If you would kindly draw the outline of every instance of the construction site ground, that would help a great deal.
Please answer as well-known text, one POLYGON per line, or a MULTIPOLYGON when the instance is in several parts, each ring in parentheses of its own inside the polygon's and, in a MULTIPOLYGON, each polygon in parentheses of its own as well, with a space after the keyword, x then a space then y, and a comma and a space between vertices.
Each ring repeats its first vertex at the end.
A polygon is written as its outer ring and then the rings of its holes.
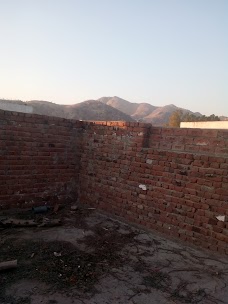
POLYGON ((187 303, 213 304, 228 303, 228 260, 225 256, 221 256, 204 250, 199 250, 183 243, 166 238, 155 232, 149 232, 106 215, 86 206, 57 208, 46 213, 36 214, 31 210, 13 210, 0 213, 0 218, 28 220, 33 220, 38 223, 35 227, 15 225, 0 226, 0 262, 12 260, 17 260, 17 268, 0 271, 0 304, 124 304, 128 303, 137 304, 169 304, 174 303, 178 304, 187 303), (50 219, 61 219, 61 225, 50 227, 41 223, 48 223, 50 219))

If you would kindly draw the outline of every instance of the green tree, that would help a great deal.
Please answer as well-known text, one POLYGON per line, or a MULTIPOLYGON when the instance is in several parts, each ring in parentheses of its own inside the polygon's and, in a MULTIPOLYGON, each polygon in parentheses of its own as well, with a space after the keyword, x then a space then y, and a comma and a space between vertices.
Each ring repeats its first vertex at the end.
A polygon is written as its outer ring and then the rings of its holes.
POLYGON ((181 110, 177 110, 175 111, 174 111, 171 115, 169 119, 168 126, 171 127, 180 127, 181 117, 182 119, 183 114, 181 110))
POLYGON ((185 122, 202 121, 218 121, 221 119, 217 116, 216 116, 213 114, 209 116, 201 115, 203 116, 197 116, 193 114, 191 114, 188 112, 181 117, 181 121, 185 122))

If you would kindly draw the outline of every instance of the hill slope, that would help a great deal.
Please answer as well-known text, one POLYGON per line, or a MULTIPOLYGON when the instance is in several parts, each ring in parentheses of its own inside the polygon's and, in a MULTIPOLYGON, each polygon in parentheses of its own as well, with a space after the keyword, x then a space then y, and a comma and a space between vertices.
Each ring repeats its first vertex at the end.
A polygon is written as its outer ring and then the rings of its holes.
POLYGON ((115 108, 101 102, 97 100, 89 100, 73 105, 65 106, 66 114, 66 118, 72 119, 85 120, 96 120, 103 121, 101 120, 127 121, 134 121, 134 119, 130 116, 122 112, 115 108))
MULTIPOLYGON (((7 102, 11 105, 9 110, 12 110, 12 105, 15 105, 15 111, 16 109, 16 105, 28 105, 32 107, 32 113, 37 114, 44 115, 53 116, 71 119, 84 120, 97 120, 101 121, 102 120, 107 121, 105 120, 124 121, 135 121, 132 117, 112 107, 101 102, 96 100, 92 100, 86 101, 73 105, 59 105, 51 102, 34 100, 26 102, 9 100, 4 100, 4 106, 7 102)), ((1 103, 3 104, 0 99, 0 110, 1 108, 1 103)))
POLYGON ((161 126, 167 123, 168 123, 170 117, 172 113, 178 110, 180 110, 184 113, 182 114, 191 113, 192 113, 196 115, 197 116, 201 116, 201 114, 199 113, 194 113, 189 110, 178 107, 172 104, 171 104, 161 107, 160 107, 155 110, 150 114, 144 117, 143 119, 145 122, 149 122, 153 124, 153 125, 157 125, 161 126))
POLYGON ((65 118, 65 109, 64 111, 65 106, 63 105, 59 105, 51 102, 45 101, 32 100, 25 103, 33 107, 33 113, 36 114, 52 116, 60 117, 65 118))
POLYGON ((144 103, 133 103, 123 99, 116 96, 112 97, 103 97, 98 99, 98 100, 123 112, 136 118, 136 119, 140 119, 147 115, 149 115, 152 111, 156 109, 157 107, 150 105, 152 104, 144 103))
POLYGON ((174 111, 178 110, 182 110, 183 113, 188 113, 186 112, 192 113, 198 116, 202 116, 201 115, 200 113, 194 113, 189 110, 177 107, 177 106, 170 104, 172 105, 168 105, 161 107, 157 107, 147 103, 132 103, 116 96, 114 97, 103 97, 99 99, 102 102, 116 108, 125 113, 126 113, 132 117, 136 120, 151 123, 156 126, 162 126, 169 122, 169 118, 174 111))

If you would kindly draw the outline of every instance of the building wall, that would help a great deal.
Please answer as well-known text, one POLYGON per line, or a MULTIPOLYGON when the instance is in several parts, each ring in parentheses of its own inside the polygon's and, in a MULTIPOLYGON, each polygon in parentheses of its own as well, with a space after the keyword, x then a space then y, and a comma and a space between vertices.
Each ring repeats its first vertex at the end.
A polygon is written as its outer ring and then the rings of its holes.
POLYGON ((88 204, 127 220, 189 242, 217 251, 228 253, 228 130, 214 130, 159 128, 153 127, 149 124, 116 122, 81 122, 43 116, 0 111, 0 204, 2 208, 8 208, 14 206, 26 207, 44 201, 55 203, 61 201, 66 204, 77 200, 82 203, 88 204))
POLYGON ((40 204, 40 202, 55 203, 60 201, 77 200, 80 157, 82 128, 81 130, 81 122, 66 120, 57 118, 11 112, 0 111, 0 208, 17 207, 28 207, 35 204, 40 204))
POLYGON ((23 104, 19 104, 11 102, 9 102, 1 100, 0 107, 1 110, 10 111, 25 113, 33 113, 33 107, 28 105, 23 104))
POLYGON ((228 121, 207 121, 203 122, 181 122, 180 127, 183 128, 192 128, 209 129, 228 129, 228 121))

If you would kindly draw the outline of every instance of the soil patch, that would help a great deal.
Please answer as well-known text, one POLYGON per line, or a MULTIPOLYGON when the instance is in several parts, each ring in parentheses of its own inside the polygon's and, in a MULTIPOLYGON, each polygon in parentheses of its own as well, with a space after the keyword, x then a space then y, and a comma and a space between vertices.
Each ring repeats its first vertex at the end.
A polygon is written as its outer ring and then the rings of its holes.
POLYGON ((135 234, 131 233, 122 235, 116 231, 105 231, 101 228, 97 228, 94 235, 85 237, 82 241, 87 247, 92 249, 92 252, 88 252, 82 251, 70 243, 61 241, 47 242, 40 240, 27 240, 12 238, 5 240, 1 247, 0 258, 0 262, 13 259, 18 259, 18 268, 15 270, 2 272, 0 279, 0 300, 6 300, 5 290, 11 284, 22 279, 27 279, 38 280, 47 283, 52 290, 64 291, 74 288, 84 291, 92 291, 95 284, 102 275, 108 273, 111 267, 119 267, 127 260, 118 253, 126 244, 132 241, 135 234))

